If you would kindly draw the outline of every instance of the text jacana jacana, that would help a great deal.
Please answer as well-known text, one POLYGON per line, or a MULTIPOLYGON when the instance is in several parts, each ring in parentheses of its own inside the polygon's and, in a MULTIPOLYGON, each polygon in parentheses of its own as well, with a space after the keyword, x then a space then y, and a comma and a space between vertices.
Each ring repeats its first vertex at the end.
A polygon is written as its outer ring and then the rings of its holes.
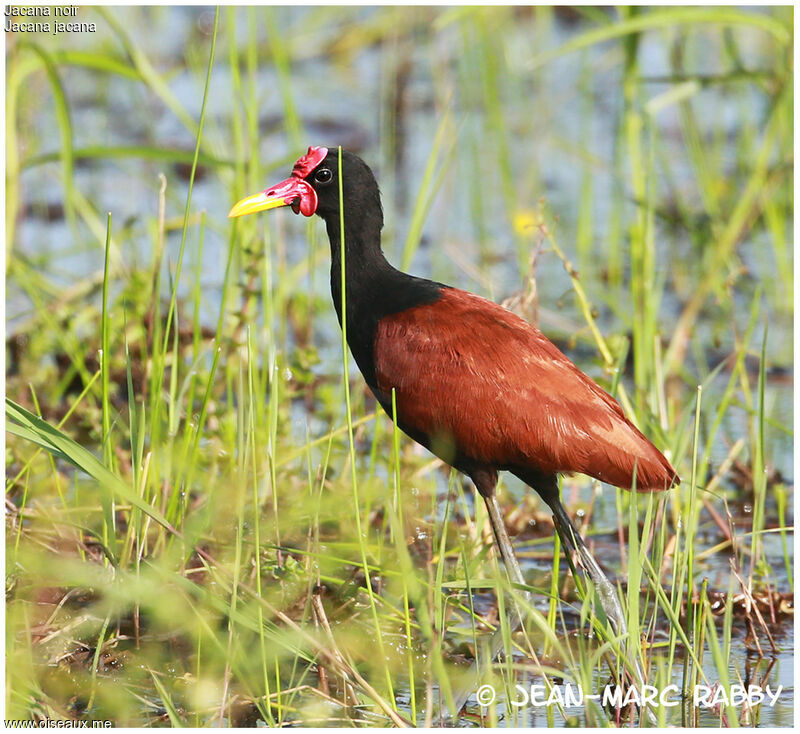
POLYGON ((316 213, 325 221, 331 248, 331 289, 337 315, 342 323, 341 251, 342 239, 340 216, 344 221, 346 331, 349 347, 368 386, 391 417, 393 389, 396 394, 396 419, 400 429, 472 479, 486 504, 498 548, 513 582, 524 586, 523 577, 504 524, 495 493, 498 471, 509 470, 537 492, 553 511, 554 525, 567 549, 575 550, 585 571, 593 581, 606 614, 617 633, 623 636, 626 622, 614 589, 589 551, 559 500, 557 474, 580 472, 621 488, 649 491, 665 490, 680 480, 660 451, 626 418, 618 403, 560 352, 537 328, 495 303, 473 294, 398 271, 385 258, 380 247, 383 215, 378 184, 366 163, 350 152, 312 147, 296 162, 290 178, 235 205, 228 216, 235 217, 286 205, 308 217, 316 213))

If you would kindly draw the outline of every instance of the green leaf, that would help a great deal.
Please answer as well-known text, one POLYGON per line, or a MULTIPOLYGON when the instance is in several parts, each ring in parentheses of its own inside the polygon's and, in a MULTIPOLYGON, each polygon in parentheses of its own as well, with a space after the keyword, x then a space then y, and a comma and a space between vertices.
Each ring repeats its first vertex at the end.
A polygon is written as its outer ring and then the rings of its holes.
POLYGON ((116 494, 120 498, 141 510, 169 531, 180 537, 180 535, 160 512, 140 498, 133 488, 110 470, 90 452, 58 429, 32 413, 10 399, 6 397, 7 430, 11 433, 39 445, 52 454, 69 462, 96 480, 100 485, 116 494))

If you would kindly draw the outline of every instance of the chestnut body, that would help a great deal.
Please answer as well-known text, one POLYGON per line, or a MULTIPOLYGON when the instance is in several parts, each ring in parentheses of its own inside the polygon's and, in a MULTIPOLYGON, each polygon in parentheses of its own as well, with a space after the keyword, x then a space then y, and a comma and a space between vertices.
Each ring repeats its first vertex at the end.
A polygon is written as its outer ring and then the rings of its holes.
POLYGON ((626 418, 618 403, 582 372, 536 328, 500 306, 459 289, 442 288, 439 299, 384 317, 378 323, 373 343, 378 398, 391 413, 390 391, 395 388, 398 425, 415 439, 437 452, 449 463, 468 474, 477 469, 510 471, 524 480, 534 474, 547 477, 560 473, 579 472, 629 490, 634 482, 638 490, 663 490, 675 480, 675 471, 650 441, 626 418))

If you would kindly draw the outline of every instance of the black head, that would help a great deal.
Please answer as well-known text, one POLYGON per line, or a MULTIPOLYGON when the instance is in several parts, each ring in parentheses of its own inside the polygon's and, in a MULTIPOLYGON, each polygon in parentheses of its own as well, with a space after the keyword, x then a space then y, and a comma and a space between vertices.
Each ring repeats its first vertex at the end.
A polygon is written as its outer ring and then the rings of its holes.
MULTIPOLYGON (((345 220, 349 217, 365 218, 378 218, 380 227, 384 224, 378 184, 371 170, 358 155, 342 149, 341 154, 342 188, 344 200, 345 220)), ((338 219, 340 215, 339 186, 339 148, 331 148, 325 157, 308 175, 305 180, 314 188, 318 198, 317 214, 327 221, 332 218, 338 219)))
MULTIPOLYGON (((284 181, 258 194, 243 199, 232 208, 228 216, 235 217, 290 204, 294 212, 310 216, 316 213, 330 225, 338 225, 340 213, 339 190, 339 148, 310 147, 308 152, 295 163, 291 176, 284 181)), ((383 216, 378 185, 372 172, 360 157, 353 153, 341 150, 342 184, 346 227, 355 226, 380 230, 383 224, 383 216)))

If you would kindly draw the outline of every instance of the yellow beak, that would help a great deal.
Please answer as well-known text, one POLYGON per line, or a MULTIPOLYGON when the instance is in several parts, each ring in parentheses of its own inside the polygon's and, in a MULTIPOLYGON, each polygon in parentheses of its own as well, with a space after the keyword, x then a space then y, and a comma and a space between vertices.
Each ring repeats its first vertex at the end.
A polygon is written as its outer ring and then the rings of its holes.
POLYGON ((318 201, 316 192, 308 182, 296 176, 291 176, 290 178, 262 192, 247 197, 235 204, 229 213, 228 217, 237 217, 275 208, 290 205, 295 212, 310 216, 315 213, 318 201))
POLYGON ((246 197, 235 204, 230 211, 228 216, 232 218, 255 213, 257 212, 285 206, 290 203, 279 197, 268 196, 266 192, 260 192, 260 193, 246 197))

